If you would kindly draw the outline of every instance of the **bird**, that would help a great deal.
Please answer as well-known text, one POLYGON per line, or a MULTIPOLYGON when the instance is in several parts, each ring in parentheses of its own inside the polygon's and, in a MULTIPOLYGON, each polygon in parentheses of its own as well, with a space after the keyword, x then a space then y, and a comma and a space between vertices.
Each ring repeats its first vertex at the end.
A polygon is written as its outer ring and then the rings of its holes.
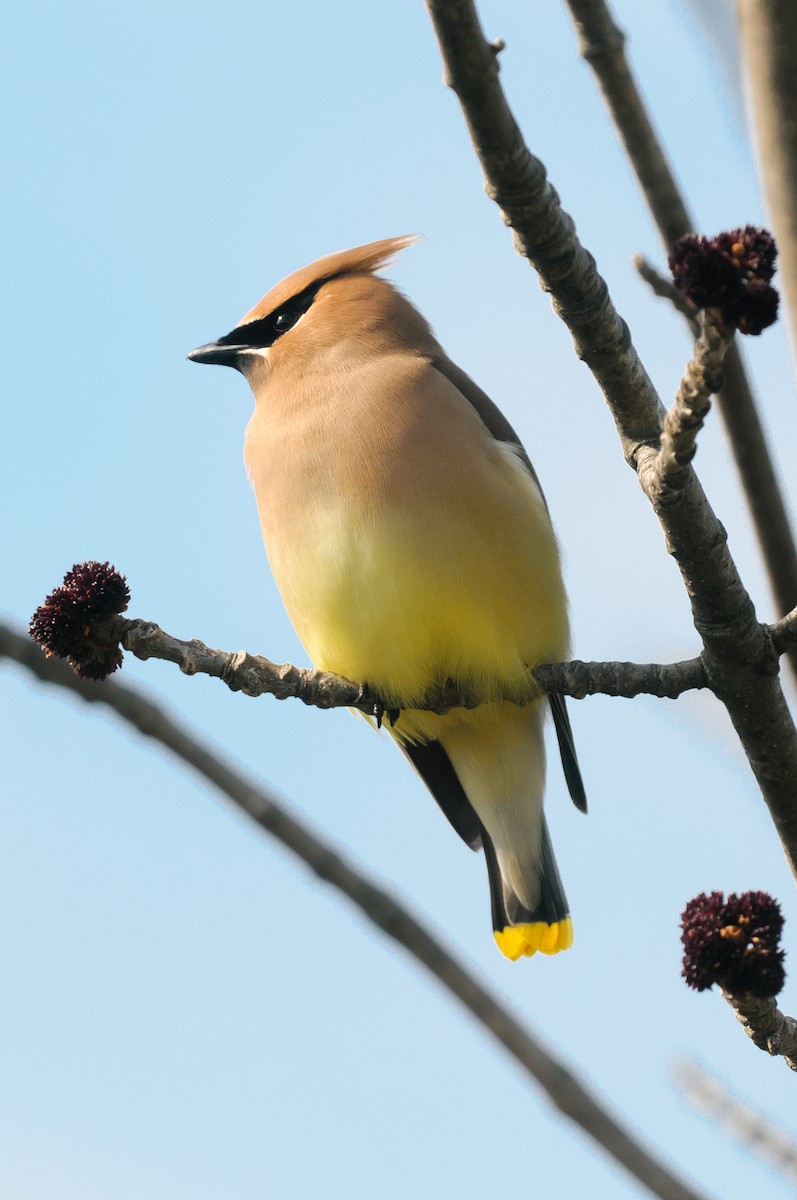
POLYGON ((459 836, 486 859, 494 940, 507 959, 564 951, 573 943, 573 927, 543 808, 546 765, 544 726, 548 706, 553 716, 567 785, 576 807, 586 812, 585 793, 563 695, 542 696, 531 674, 536 665, 565 660, 570 650, 569 618, 558 545, 537 475, 512 426, 491 399, 445 353, 424 316, 381 271, 419 237, 407 234, 326 255, 282 279, 226 334, 187 355, 194 362, 232 366, 248 380, 256 403, 244 439, 244 462, 254 492, 270 567, 292 624, 315 667, 366 684, 392 719, 385 725, 459 836), (480 704, 437 713, 423 708, 437 688, 453 685, 458 695, 478 697, 480 704))

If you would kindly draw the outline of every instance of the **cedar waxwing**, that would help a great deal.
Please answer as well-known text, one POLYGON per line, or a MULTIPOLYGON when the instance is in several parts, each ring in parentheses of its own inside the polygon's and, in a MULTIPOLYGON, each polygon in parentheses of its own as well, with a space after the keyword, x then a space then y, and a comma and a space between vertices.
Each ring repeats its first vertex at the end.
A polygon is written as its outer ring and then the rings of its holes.
MULTIPOLYGON (((331 254, 282 279, 228 334, 188 355, 193 361, 233 366, 247 378, 257 403, 245 435, 244 461, 256 496, 263 536, 273 574, 294 627, 315 666, 369 685, 389 709, 401 712, 391 732, 456 831, 470 847, 485 849, 496 943, 507 957, 558 952, 572 945, 572 924, 543 812, 545 699, 538 696, 529 668, 568 657, 568 614, 557 545, 537 476, 514 431, 495 405, 444 353, 423 316, 392 284, 374 273, 416 239, 406 235, 331 254), (430 688, 449 680, 486 701, 480 707, 438 715, 417 709, 430 688)), ((549 696, 570 796, 582 811, 586 803, 563 697, 549 696)))

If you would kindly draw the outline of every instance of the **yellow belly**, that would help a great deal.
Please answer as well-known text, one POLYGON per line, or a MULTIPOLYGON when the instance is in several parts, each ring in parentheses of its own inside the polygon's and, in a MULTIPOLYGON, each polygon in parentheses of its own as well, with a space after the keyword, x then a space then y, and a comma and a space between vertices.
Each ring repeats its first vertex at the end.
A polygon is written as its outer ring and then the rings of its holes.
POLYGON ((557 546, 541 491, 514 450, 494 440, 461 394, 424 364, 397 363, 392 386, 388 362, 348 379, 345 394, 314 403, 312 394, 291 414, 256 410, 247 432, 247 454, 271 567, 291 619, 314 665, 374 686, 388 703, 405 709, 420 701, 429 686, 449 678, 489 699, 513 688, 520 694, 534 694, 527 667, 564 657, 568 647, 568 621, 557 546), (329 449, 345 442, 346 454, 329 449))
POLYGON ((421 699, 427 686, 450 678, 488 697, 515 686, 521 693, 529 690, 528 667, 564 655, 568 641, 567 616, 556 545, 542 501, 503 514, 503 522, 471 505, 443 512, 408 503, 385 513, 355 515, 350 508, 307 511, 295 521, 295 538, 266 541, 273 572, 296 630, 315 665, 373 685, 388 702, 404 708, 421 699))

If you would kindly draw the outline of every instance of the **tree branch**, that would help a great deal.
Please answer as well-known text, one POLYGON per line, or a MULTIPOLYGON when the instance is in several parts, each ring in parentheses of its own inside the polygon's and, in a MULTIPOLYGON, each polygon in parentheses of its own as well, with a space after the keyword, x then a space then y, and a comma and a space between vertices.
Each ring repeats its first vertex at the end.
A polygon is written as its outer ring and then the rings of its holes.
POLYGON ((678 288, 674 284, 670 275, 664 276, 643 256, 638 254, 633 256, 632 261, 640 276, 650 287, 654 294, 669 301, 672 305, 687 320, 692 337, 697 337, 699 333, 698 311, 689 302, 678 288))
POLYGON ((797 190, 797 11, 794 0, 741 0, 738 7, 742 43, 746 65, 747 87, 765 195, 781 258, 780 279, 787 303, 793 354, 797 362, 797 217, 795 211, 797 190))
MULTIPOLYGON (((667 253, 675 241, 696 228, 671 169, 626 56, 624 33, 616 26, 605 0, 567 0, 579 37, 579 50, 594 72, 667 253)), ((756 531, 778 613, 785 613, 797 603, 797 549, 764 431, 739 350, 734 344, 728 351, 723 386, 717 399, 756 531)), ((792 121, 794 186, 784 193, 783 219, 791 222, 794 250, 794 276, 797 280, 797 222, 794 218, 794 197, 797 193, 797 124, 792 121)), ((783 52, 785 99, 790 88, 794 104, 784 111, 794 113, 797 100, 794 66, 797 44, 796 35, 789 53, 783 52)), ((797 36, 797 13, 791 0, 780 0, 780 8, 790 8, 790 21, 797 36)), ((772 0, 748 0, 747 10, 773 8, 772 0)), ((762 65, 760 91, 770 96, 769 79, 762 65)), ((787 244, 776 221, 775 231, 782 255, 787 244)), ((789 660, 797 678, 797 654, 789 660)), ((792 298, 792 311, 797 313, 797 294, 792 298)), ((684 313, 688 320, 695 314, 684 313)))
POLYGON ((776 651, 781 654, 785 653, 791 648, 797 645, 797 607, 770 628, 773 645, 776 651))
POLYGON ((589 365, 611 409, 627 461, 652 484, 646 492, 663 528, 669 549, 677 563, 690 599, 694 622, 704 644, 704 659, 711 686, 727 708, 773 818, 793 873, 797 876, 797 734, 777 677, 777 658, 767 629, 757 623, 754 609, 728 550, 726 533, 713 512, 690 465, 685 468, 677 502, 655 485, 656 475, 645 468, 658 453, 663 415, 662 405, 630 341, 629 330, 613 306, 593 260, 577 239, 573 221, 562 209, 541 162, 529 152, 500 87, 495 57, 484 37, 472 0, 426 0, 446 68, 446 80, 458 96, 485 176, 487 193, 499 206, 505 223, 512 228, 516 246, 535 268, 555 308, 572 333, 577 354, 589 365))
MULTIPOLYGON (((116 616, 102 619, 97 625, 87 626, 92 644, 116 647, 120 644, 142 661, 154 658, 176 664, 185 675, 205 674, 223 681, 231 690, 252 697, 269 694, 280 700, 292 698, 322 709, 342 707, 353 708, 380 719, 386 714, 393 720, 393 714, 365 682, 359 683, 329 672, 276 663, 263 656, 243 651, 230 652, 211 648, 198 639, 182 640, 170 635, 153 622, 116 616)), ((628 698, 644 694, 673 699, 687 691, 709 686, 702 657, 670 664, 615 662, 571 662, 541 665, 531 672, 538 688, 536 694, 530 689, 508 689, 504 699, 521 707, 533 701, 542 693, 556 692, 579 699, 597 694, 628 698)), ((423 700, 412 705, 415 709, 443 714, 455 707, 474 708, 484 703, 484 697, 465 691, 451 680, 428 690, 423 700)))
POLYGON ((695 343, 694 356, 687 366, 674 403, 665 417, 660 450, 656 456, 647 460, 645 467, 652 477, 644 476, 640 465, 640 481, 645 491, 657 494, 665 504, 675 504, 687 481, 687 469, 696 451, 696 439, 710 408, 710 398, 720 387, 723 361, 732 341, 733 333, 723 328, 709 313, 701 312, 699 319, 699 335, 695 343))
MULTIPOLYGON (((358 683, 328 672, 275 663, 260 655, 211 649, 197 639, 185 641, 172 637, 153 622, 115 618, 111 636, 141 660, 155 658, 176 663, 185 674, 203 673, 219 679, 231 689, 253 697, 268 693, 279 699, 295 698, 318 708, 351 707, 373 716, 387 711, 377 695, 364 683, 358 683)), ((701 658, 673 664, 642 664, 615 662, 587 663, 578 661, 540 666, 532 672, 542 692, 554 691, 577 698, 598 694, 629 698, 643 694, 674 698, 688 690, 709 686, 701 658)), ((482 698, 463 691, 451 681, 428 692, 420 709, 442 714, 454 707, 474 708, 483 702, 482 698)), ((504 698, 521 705, 534 697, 519 699, 515 691, 504 698)))
POLYGON ((605 0, 566 0, 579 38, 579 52, 593 70, 607 106, 667 252, 679 238, 694 230, 695 224, 682 196, 625 54, 626 35, 616 24, 605 0))
POLYGON ((722 989, 723 996, 733 1009, 738 1019, 747 1034, 758 1047, 773 1056, 783 1056, 791 1069, 797 1072, 797 1021, 781 1012, 774 998, 760 998, 748 995, 744 996, 734 996, 722 989))
POLYGON ((445 64, 446 82, 458 96, 484 176, 486 194, 498 204, 505 223, 512 229, 515 246, 537 271, 543 289, 551 295, 553 307, 572 333, 577 356, 588 364, 610 405, 627 459, 632 465, 640 445, 657 445, 665 410, 630 340, 628 328, 612 304, 604 279, 597 272, 593 258, 579 242, 572 219, 561 207, 558 195, 548 181, 543 164, 529 152, 500 87, 497 63, 480 27, 473 0, 426 0, 445 64))
POLYGON ((534 678, 544 693, 556 693, 579 699, 598 694, 630 699, 643 694, 664 698, 675 699, 686 691, 710 687, 702 658, 698 658, 670 664, 641 664, 626 662, 585 662, 574 660, 567 663, 542 665, 534 670, 534 678))
POLYGON ((716 1121, 734 1140, 739 1146, 758 1156, 784 1175, 793 1183, 797 1183, 797 1141, 787 1132, 774 1126, 770 1118, 759 1112, 736 1096, 716 1078, 694 1061, 685 1060, 675 1065, 672 1072, 675 1080, 686 1098, 698 1109, 716 1121))
POLYGON ((61 687, 88 702, 104 704, 144 735, 159 742, 228 797, 239 808, 307 865, 317 876, 343 893, 370 921, 402 946, 434 976, 507 1051, 520 1067, 542 1087, 555 1107, 588 1134, 596 1143, 661 1200, 701 1200, 701 1195, 681 1181, 624 1127, 561 1060, 557 1059, 453 953, 444 947, 402 903, 377 884, 285 808, 275 794, 244 776, 136 689, 118 682, 95 683, 77 678, 62 660, 45 656, 27 637, 0 623, 0 656, 18 662, 43 682, 61 687))

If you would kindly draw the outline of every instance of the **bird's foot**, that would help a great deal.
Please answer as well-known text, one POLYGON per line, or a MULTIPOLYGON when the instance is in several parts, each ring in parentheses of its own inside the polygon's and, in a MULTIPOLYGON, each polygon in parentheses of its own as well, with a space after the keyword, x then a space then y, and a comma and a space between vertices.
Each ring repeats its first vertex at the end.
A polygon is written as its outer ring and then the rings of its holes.
POLYGON ((391 728, 395 726, 400 716, 400 709, 396 708, 388 708, 380 701, 376 701, 373 705, 372 714, 376 721, 377 727, 380 731, 385 717, 386 717, 391 728))

